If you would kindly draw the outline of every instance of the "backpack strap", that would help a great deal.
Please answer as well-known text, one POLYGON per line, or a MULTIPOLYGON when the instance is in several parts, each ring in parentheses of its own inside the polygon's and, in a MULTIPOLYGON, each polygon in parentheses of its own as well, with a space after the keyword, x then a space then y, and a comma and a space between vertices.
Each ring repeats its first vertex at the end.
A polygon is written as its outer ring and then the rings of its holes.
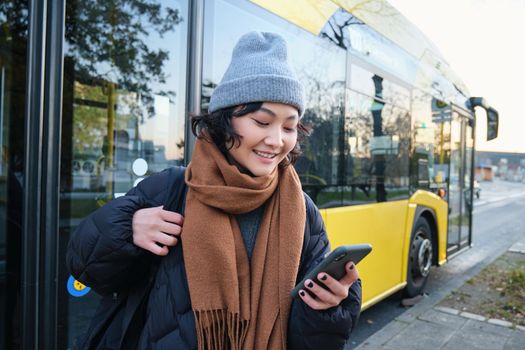
POLYGON ((167 169, 170 173, 168 184, 168 191, 166 203, 164 205, 164 209, 167 210, 179 213, 184 216, 185 205, 186 201, 187 186, 185 182, 185 172, 186 168, 182 166, 177 166, 167 169))
MULTIPOLYGON (((125 331, 121 339, 120 349, 136 349, 145 321, 146 310, 150 292, 153 285, 156 274, 160 264, 160 257, 152 256, 152 260, 148 282, 142 287, 140 291, 131 294, 125 308, 131 312, 129 325, 124 326, 125 331)), ((166 169, 169 173, 166 200, 164 205, 164 209, 176 212, 184 216, 185 203, 187 188, 185 181, 185 167, 181 166, 166 169)))

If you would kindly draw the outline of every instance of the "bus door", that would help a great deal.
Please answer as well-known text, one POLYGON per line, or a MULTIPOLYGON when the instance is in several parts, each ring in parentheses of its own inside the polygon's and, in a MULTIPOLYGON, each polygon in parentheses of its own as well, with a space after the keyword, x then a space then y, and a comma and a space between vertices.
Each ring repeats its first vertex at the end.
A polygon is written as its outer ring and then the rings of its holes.
POLYGON ((460 247, 469 246, 472 242, 472 226, 473 196, 474 156, 474 144, 473 123, 473 119, 463 118, 462 123, 462 127, 464 131, 464 141, 463 145, 464 163, 463 167, 464 171, 462 176, 464 186, 462 200, 461 223, 460 247))
POLYGON ((450 158, 449 191, 449 221, 447 251, 448 256, 470 245, 471 240, 470 235, 472 206, 471 175, 472 174, 473 140, 472 124, 466 115, 454 111, 451 122, 450 158))

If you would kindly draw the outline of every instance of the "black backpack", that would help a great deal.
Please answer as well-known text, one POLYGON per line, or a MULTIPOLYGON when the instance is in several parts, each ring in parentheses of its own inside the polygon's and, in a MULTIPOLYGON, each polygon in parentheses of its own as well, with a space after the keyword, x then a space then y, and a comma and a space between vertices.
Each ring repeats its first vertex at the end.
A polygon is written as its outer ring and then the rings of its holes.
MULTIPOLYGON (((75 348, 80 349, 136 349, 144 326, 148 299, 162 257, 152 255, 147 283, 139 284, 134 288, 118 294, 104 296, 99 305, 91 322, 90 328, 84 338, 78 342, 75 348)), ((164 205, 164 209, 184 214, 187 187, 184 179, 185 167, 169 167, 169 181, 168 196, 164 205)))

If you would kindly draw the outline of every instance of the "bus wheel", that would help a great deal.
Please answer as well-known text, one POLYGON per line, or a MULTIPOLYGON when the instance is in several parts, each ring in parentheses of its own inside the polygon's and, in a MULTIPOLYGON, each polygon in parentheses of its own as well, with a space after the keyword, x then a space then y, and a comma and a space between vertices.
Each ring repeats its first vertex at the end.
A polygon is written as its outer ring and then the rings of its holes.
POLYGON ((413 297, 422 294, 429 275, 432 264, 433 252, 433 248, 431 230, 427 220, 423 217, 419 217, 413 230, 410 248, 408 264, 407 284, 404 293, 406 297, 413 297))

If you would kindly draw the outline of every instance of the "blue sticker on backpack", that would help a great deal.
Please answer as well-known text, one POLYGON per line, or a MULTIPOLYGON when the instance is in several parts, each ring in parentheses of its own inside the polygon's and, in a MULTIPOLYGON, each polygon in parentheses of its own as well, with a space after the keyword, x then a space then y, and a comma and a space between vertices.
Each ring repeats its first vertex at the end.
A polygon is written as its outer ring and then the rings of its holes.
POLYGON ((85 285, 78 281, 72 276, 70 276, 67 282, 67 289, 70 295, 74 296, 75 297, 80 297, 84 296, 90 292, 91 288, 85 285))

